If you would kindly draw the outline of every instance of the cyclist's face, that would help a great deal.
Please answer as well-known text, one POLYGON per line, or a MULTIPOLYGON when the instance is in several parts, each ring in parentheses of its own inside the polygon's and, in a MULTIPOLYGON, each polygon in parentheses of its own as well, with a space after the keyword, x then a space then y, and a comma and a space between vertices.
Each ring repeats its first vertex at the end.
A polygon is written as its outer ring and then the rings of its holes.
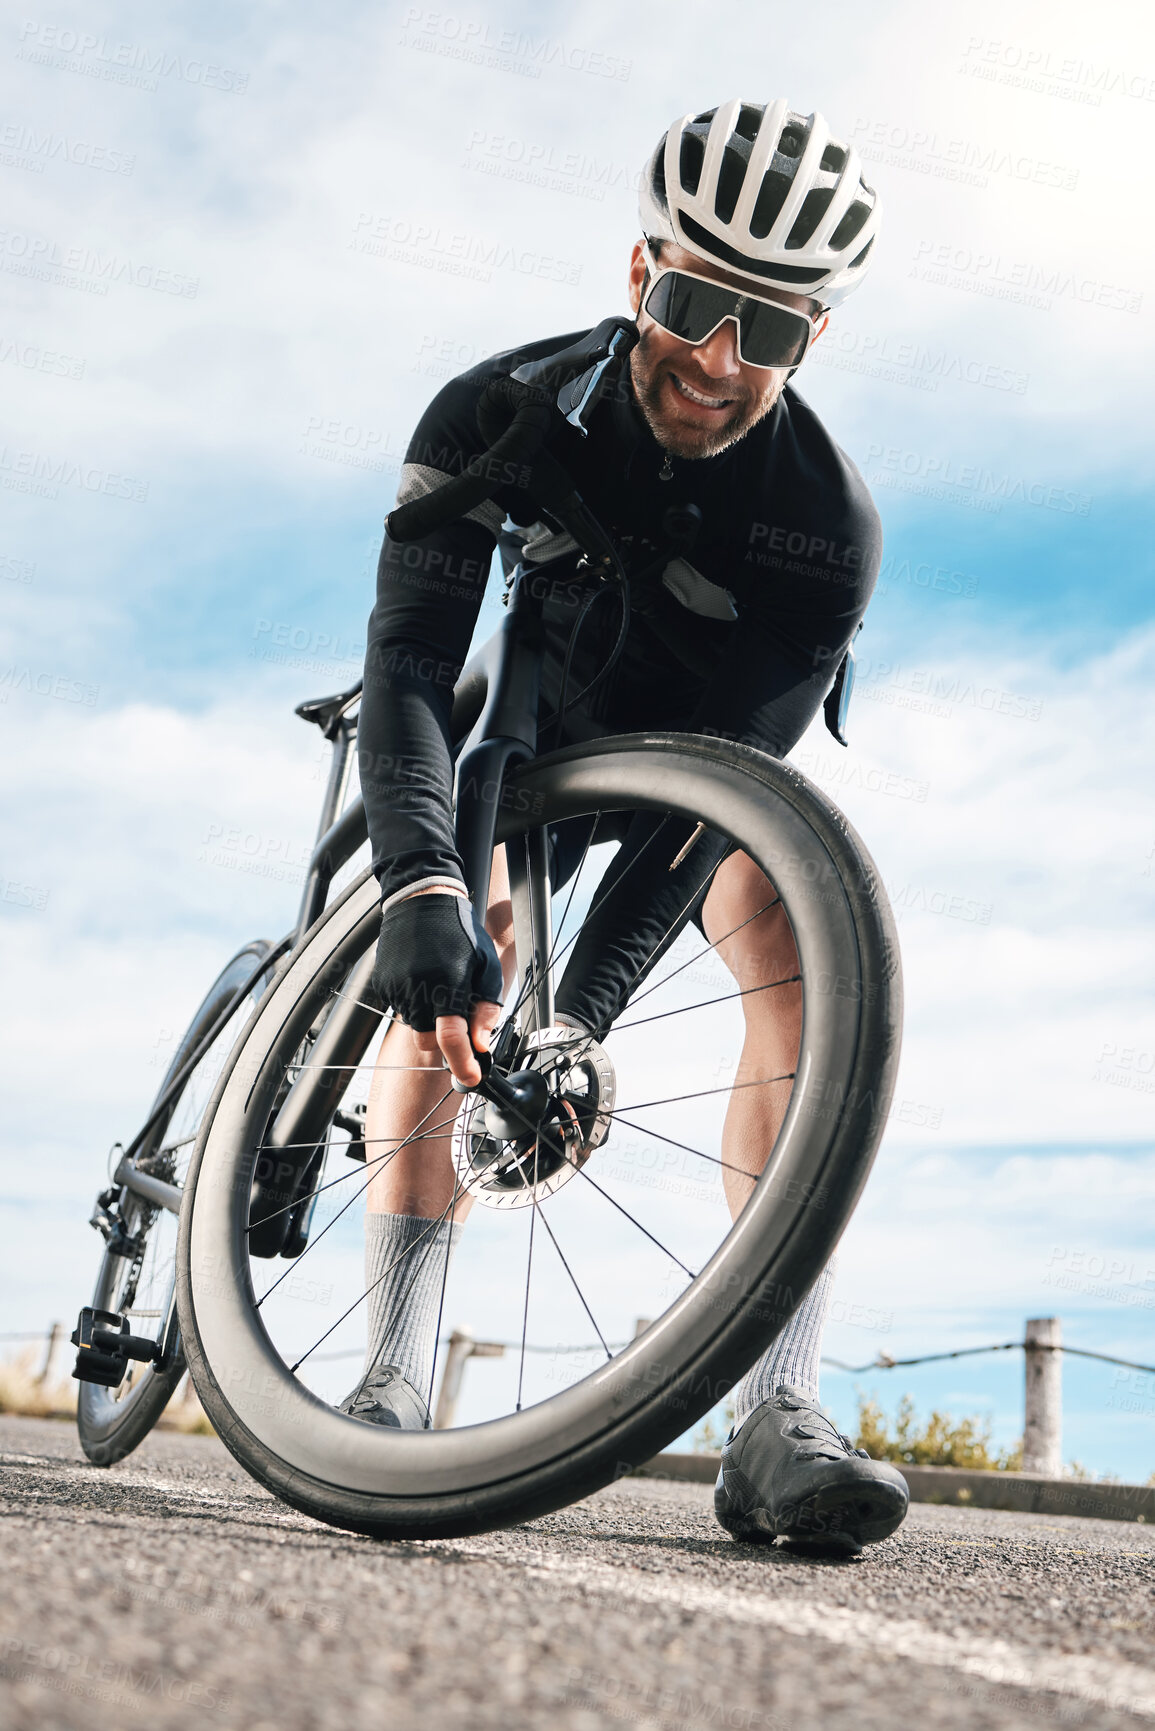
MULTIPOLYGON (((650 429, 664 448, 686 459, 713 456, 738 440, 772 408, 788 377, 789 368, 756 368, 738 359, 736 322, 727 320, 698 346, 670 334, 643 312, 638 317, 640 340, 631 355, 631 374, 637 399, 650 429)), ((749 283, 669 241, 661 246, 660 265, 684 269, 741 288, 749 283)), ((632 311, 638 315, 647 269, 641 243, 634 247, 629 280, 632 311)), ((810 317, 817 309, 817 303, 803 296, 775 290, 762 293, 810 317)))

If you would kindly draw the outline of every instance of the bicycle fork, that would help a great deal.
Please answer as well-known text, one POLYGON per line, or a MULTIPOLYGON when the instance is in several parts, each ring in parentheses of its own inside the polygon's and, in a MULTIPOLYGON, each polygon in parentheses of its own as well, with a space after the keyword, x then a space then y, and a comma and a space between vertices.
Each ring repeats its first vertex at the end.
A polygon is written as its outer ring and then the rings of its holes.
MULTIPOLYGON (((486 673, 486 696, 480 713, 459 754, 456 777, 456 839, 475 912, 483 923, 487 912, 494 845, 500 811, 511 795, 505 781, 509 769, 537 755, 541 663, 543 647, 541 595, 535 594, 525 567, 518 565, 512 575, 508 609, 499 632, 485 646, 478 660, 486 673)), ((515 946, 528 1012, 525 1025, 543 1028, 553 1023, 552 985, 546 965, 551 946, 548 838, 544 827, 529 831, 520 847, 506 846, 515 936, 515 946)))
MULTIPOLYGON (((341 987, 301 1067, 280 1103, 261 1148, 254 1177, 249 1232, 249 1254, 260 1258, 299 1256, 307 1241, 333 1113, 379 1026, 379 1013, 367 1000, 374 955, 370 949, 341 987)), ((508 609, 498 633, 485 646, 471 670, 483 672, 486 689, 479 716, 458 751, 455 781, 456 837, 472 902, 482 921, 487 909, 499 812, 510 796, 505 779, 510 768, 536 756, 542 639, 540 598, 532 595, 523 566, 514 571, 508 609)), ((545 1028, 553 1022, 553 995, 547 965, 551 944, 548 837, 540 827, 506 850, 524 1005, 523 1028, 545 1028)), ((355 1158, 364 1158, 364 1144, 353 1141, 348 1152, 355 1158)))

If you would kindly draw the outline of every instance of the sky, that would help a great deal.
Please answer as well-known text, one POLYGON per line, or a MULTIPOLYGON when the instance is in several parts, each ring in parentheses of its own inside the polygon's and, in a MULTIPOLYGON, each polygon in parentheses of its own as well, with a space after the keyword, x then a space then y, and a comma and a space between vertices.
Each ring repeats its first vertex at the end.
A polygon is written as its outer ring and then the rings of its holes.
MULTIPOLYGON (((735 95, 817 109, 861 151, 886 210, 870 279, 837 314, 795 383, 868 479, 884 522, 885 560, 863 634, 847 751, 814 728, 793 760, 847 811, 879 864, 902 935, 907 1005, 903 1069, 875 1174, 844 1242, 828 1354, 853 1365, 1020 1338, 1026 1316, 1060 1314, 1069 1343, 1151 1364, 1155 1282, 1155 1012, 1151 992, 1155 889, 1155 637, 1149 556, 1152 369, 1148 162, 1155 41, 1142 7, 979 3, 932 13, 908 0, 827 4, 818 23, 773 0, 632 10, 595 5, 167 6, 93 3, 11 15, 0 30, 0 725, 4 729, 0 933, 5 959, 4 1331, 38 1329, 84 1302, 97 1242, 84 1223, 111 1141, 130 1133, 203 986, 238 943, 289 925, 319 799, 322 751, 291 708, 358 675, 380 534, 412 423, 445 378, 512 342, 575 330, 622 309, 640 166, 670 120, 735 95)), ((1155 1469, 1155 1378, 1067 1358, 1064 1452, 1094 1470, 1142 1480, 1155 1469)), ((858 1390, 988 1414, 1002 1443, 1021 1427, 1021 1357, 1011 1353, 900 1372, 826 1375, 823 1395, 846 1424, 858 1390)))

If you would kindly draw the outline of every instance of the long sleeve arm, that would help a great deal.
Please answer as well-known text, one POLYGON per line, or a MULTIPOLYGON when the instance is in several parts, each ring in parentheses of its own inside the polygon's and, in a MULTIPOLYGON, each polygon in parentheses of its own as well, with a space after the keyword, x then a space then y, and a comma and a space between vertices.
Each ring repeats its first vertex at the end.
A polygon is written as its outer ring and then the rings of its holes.
POLYGON ((450 722, 454 687, 467 655, 488 576, 496 536, 488 527, 466 520, 414 543, 396 544, 386 534, 378 566, 377 600, 369 624, 364 688, 358 734, 358 763, 372 849, 372 863, 384 896, 428 876, 464 877, 455 843, 451 805, 452 777, 450 722))

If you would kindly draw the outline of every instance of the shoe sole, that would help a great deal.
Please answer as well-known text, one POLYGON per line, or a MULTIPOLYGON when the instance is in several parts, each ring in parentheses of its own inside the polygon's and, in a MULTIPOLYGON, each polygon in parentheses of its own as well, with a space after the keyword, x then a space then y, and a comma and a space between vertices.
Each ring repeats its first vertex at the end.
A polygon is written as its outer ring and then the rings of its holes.
POLYGON ((907 1513, 909 1499, 901 1488, 881 1480, 858 1486, 848 1493, 844 1487, 829 1486, 773 1516, 765 1507, 754 1508, 731 1520, 718 1515, 721 1523, 738 1542, 771 1544, 781 1539, 793 1548, 817 1554, 858 1555, 866 1544, 876 1543, 890 1536, 900 1526, 907 1513))

